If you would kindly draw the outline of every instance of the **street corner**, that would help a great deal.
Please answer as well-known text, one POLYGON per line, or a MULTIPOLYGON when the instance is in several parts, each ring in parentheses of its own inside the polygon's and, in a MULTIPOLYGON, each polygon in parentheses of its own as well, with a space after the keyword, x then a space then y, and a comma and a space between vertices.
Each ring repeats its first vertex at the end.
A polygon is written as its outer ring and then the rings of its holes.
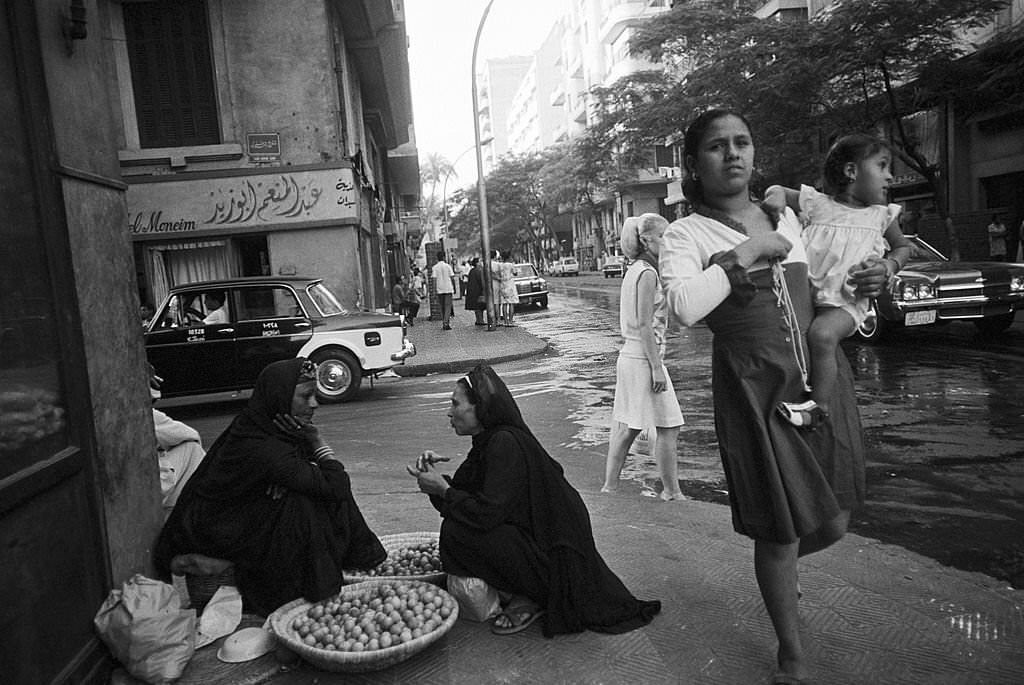
POLYGON ((409 329, 408 337, 416 345, 417 354, 393 370, 401 377, 422 376, 438 373, 459 373, 479 363, 492 364, 522 359, 542 354, 549 349, 548 342, 518 326, 505 327, 497 326, 491 330, 484 326, 475 326, 471 320, 457 321, 457 317, 452 319, 450 330, 444 330, 438 321, 424 321, 409 329))

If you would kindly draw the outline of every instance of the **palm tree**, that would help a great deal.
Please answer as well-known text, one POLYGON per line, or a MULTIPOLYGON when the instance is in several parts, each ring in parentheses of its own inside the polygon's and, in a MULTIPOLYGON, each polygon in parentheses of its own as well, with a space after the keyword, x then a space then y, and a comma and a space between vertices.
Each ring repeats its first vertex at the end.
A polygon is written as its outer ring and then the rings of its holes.
POLYGON ((420 163, 421 195, 424 199, 422 210, 422 220, 424 224, 431 223, 438 217, 443 215, 443 208, 437 197, 436 189, 439 184, 443 184, 449 175, 456 175, 452 164, 440 153, 431 153, 420 163), (426 191, 429 185, 429 192, 426 191))

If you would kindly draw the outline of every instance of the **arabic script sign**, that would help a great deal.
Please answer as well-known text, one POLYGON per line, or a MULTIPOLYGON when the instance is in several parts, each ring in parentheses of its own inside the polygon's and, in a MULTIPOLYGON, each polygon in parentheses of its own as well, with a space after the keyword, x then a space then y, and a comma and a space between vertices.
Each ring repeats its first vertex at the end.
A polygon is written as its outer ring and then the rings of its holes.
POLYGON ((129 185, 127 193, 129 228, 132 234, 176 233, 212 229, 226 229, 294 223, 333 221, 358 219, 358 191, 354 183, 351 169, 344 168, 199 179, 173 180, 129 185))
POLYGON ((247 148, 249 156, 252 161, 279 161, 281 156, 280 139, 279 133, 246 133, 247 148))

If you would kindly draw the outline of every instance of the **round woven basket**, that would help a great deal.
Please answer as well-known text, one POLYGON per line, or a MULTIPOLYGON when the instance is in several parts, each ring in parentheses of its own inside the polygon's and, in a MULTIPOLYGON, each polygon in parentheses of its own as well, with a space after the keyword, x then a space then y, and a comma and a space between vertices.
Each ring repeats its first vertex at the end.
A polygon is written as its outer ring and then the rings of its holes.
MULTIPOLYGON (((279 608, 268 619, 274 633, 286 646, 312 665, 322 670, 334 672, 367 672, 381 670, 410 658, 441 638, 451 629, 458 617, 458 603, 446 591, 433 588, 441 596, 452 601, 452 612, 436 629, 422 636, 395 646, 374 651, 354 652, 330 651, 305 644, 292 626, 294 619, 304 614, 314 604, 302 599, 297 599, 279 608)), ((342 587, 339 596, 394 582, 382 579, 375 579, 342 587)), ((402 579, 406 584, 419 589, 427 583, 402 579)))
MULTIPOLYGON (((431 583, 443 587, 447 574, 443 571, 426 574, 393 576, 367 575, 365 571, 353 570, 347 570, 342 572, 345 583, 355 583, 370 580, 386 580, 392 582, 416 580, 431 583)), ((418 544, 426 542, 437 542, 439 538, 439 533, 426 531, 386 535, 379 538, 389 556, 399 550, 412 544, 418 544)))

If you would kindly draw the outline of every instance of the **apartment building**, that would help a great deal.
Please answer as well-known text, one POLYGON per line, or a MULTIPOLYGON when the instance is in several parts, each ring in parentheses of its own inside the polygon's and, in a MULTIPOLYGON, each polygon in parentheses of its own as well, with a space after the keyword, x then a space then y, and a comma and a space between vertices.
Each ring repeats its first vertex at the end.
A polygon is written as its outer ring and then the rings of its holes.
POLYGON ((533 56, 513 56, 485 60, 483 68, 478 71, 478 113, 481 139, 488 142, 482 145, 482 156, 485 175, 492 170, 500 157, 510 151, 509 123, 513 108, 512 104, 523 80, 530 71, 534 61, 533 56))

